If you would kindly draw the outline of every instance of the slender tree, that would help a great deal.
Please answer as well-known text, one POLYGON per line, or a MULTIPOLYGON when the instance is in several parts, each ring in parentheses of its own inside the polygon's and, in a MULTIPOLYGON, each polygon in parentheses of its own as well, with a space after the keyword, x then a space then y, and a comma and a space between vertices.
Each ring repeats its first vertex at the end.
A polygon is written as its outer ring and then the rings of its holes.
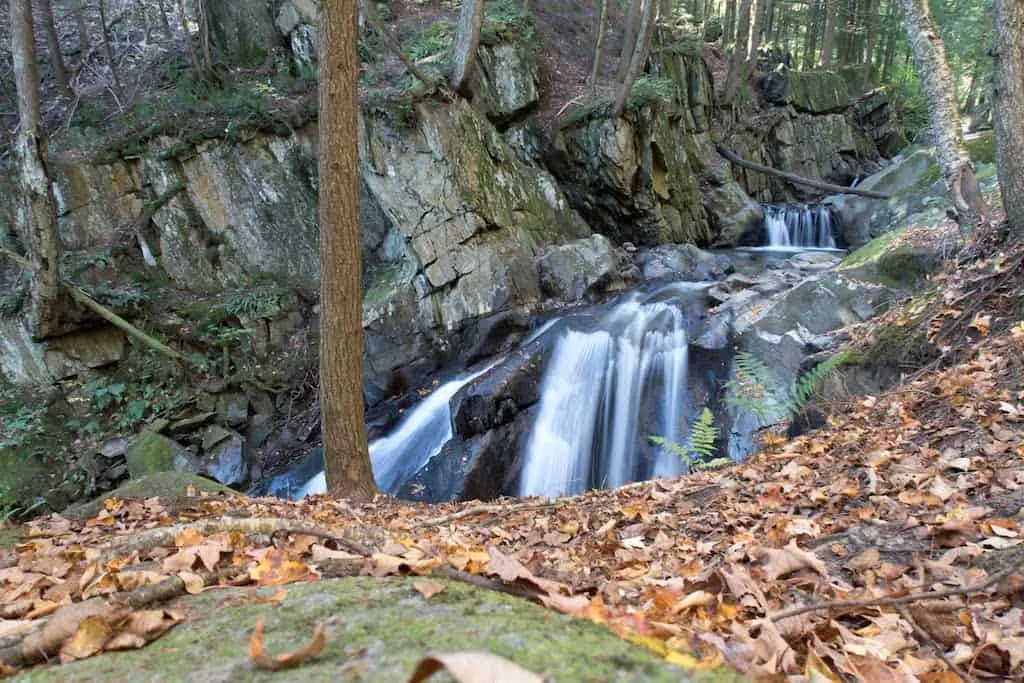
POLYGON ((106 18, 105 4, 107 0, 98 0, 97 4, 101 26, 101 35, 104 51, 112 77, 113 83, 113 87, 117 101, 117 105, 122 108, 125 104, 125 95, 119 68, 111 43, 110 33, 106 18))
POLYGON ((463 0, 460 16, 455 52, 455 66, 450 83, 452 90, 466 95, 469 80, 480 41, 484 17, 484 0, 463 0))
POLYGON ((319 75, 319 199, 321 275, 320 392, 325 471, 328 489, 332 494, 362 501, 371 499, 376 491, 368 453, 362 386, 363 368, 363 339, 361 317, 362 291, 357 147, 358 99, 357 13, 355 0, 323 3, 321 13, 323 41, 319 75))
POLYGON ((822 0, 811 0, 808 9, 808 19, 805 37, 802 66, 803 70, 809 70, 814 67, 817 54, 818 26, 821 22, 822 6, 822 0))
POLYGON ((900 0, 908 42, 915 62, 930 115, 932 137, 936 148, 936 156, 962 233, 966 234, 974 230, 982 216, 983 210, 980 191, 973 166, 964 144, 961 124, 952 77, 946 60, 943 42, 934 23, 927 0, 900 0))
POLYGON ((85 15, 85 0, 74 0, 72 6, 72 10, 75 22, 77 37, 79 45, 79 58, 82 60, 86 59, 91 46, 89 33, 85 15))
POLYGON ((740 0, 738 15, 738 23, 734 49, 731 57, 722 95, 721 103, 727 105, 731 104, 745 73, 744 66, 747 54, 746 48, 750 31, 751 0, 740 0))
POLYGON ((835 45, 835 39, 836 25, 838 10, 838 0, 823 0, 824 18, 824 29, 821 41, 821 53, 819 61, 819 65, 824 69, 831 69, 832 61, 832 56, 835 45))
POLYGON ((761 35, 765 12, 767 8, 767 0, 754 0, 753 6, 751 10, 751 24, 747 44, 745 74, 749 74, 756 69, 761 35))
POLYGON ((14 146, 14 155, 18 169, 19 199, 17 227, 23 245, 33 268, 31 290, 31 320, 34 336, 42 339, 59 331, 61 302, 59 273, 60 241, 56 221, 55 205, 41 147, 41 111, 31 4, 29 0, 10 0, 9 7, 12 58, 18 102, 19 126, 14 146))
POLYGON ((1017 237, 1024 235, 1024 0, 995 0, 994 31, 995 78, 993 104, 993 116, 996 159, 1001 195, 1011 231, 1017 237))
POLYGON ((65 99, 72 99, 73 95, 68 78, 67 71, 57 30, 51 0, 39 0, 39 8, 51 64, 51 69, 59 96, 65 99))
POLYGON ((723 28, 722 45, 726 46, 734 42, 735 38, 736 9, 737 7, 736 0, 725 0, 725 4, 723 20, 723 28))
POLYGON ((590 86, 596 89, 600 67, 604 37, 607 30, 608 0, 600 0, 600 10, 598 24, 596 30, 595 45, 592 68, 588 81, 590 86))
POLYGON ((637 44, 638 26, 640 22, 642 7, 644 0, 632 0, 627 12, 626 21, 616 77, 616 81, 624 81, 632 64, 632 58, 637 44))
POLYGON ((613 111, 614 119, 622 116, 630 97, 633 86, 642 72, 648 57, 655 29, 655 0, 646 0, 643 9, 635 48, 625 77, 620 85, 613 111))

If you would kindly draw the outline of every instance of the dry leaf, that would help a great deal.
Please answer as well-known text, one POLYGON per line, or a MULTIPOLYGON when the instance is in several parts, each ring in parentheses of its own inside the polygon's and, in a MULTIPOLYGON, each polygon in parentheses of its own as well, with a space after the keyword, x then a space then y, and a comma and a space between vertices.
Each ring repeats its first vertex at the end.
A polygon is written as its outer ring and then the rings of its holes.
POLYGON ((457 683, 543 683, 543 678, 501 657, 485 652, 459 652, 455 653, 428 655, 422 659, 409 679, 407 683, 420 683, 439 670, 446 670, 457 683))
POLYGON ((763 562, 765 574, 769 579, 774 580, 788 575, 805 568, 813 570, 826 579, 829 576, 825 563, 812 553, 799 548, 794 539, 782 549, 758 548, 754 550, 755 555, 763 562))
POLYGON ((444 591, 446 587, 443 583, 432 581, 418 581, 413 583, 414 589, 421 594, 424 598, 429 599, 444 591))
POLYGON ((264 650, 262 641, 263 625, 263 618, 259 616, 250 641, 249 658, 257 668, 275 671, 296 666, 305 662, 321 653, 326 643, 326 633, 324 624, 318 625, 310 642, 298 650, 270 657, 264 650))

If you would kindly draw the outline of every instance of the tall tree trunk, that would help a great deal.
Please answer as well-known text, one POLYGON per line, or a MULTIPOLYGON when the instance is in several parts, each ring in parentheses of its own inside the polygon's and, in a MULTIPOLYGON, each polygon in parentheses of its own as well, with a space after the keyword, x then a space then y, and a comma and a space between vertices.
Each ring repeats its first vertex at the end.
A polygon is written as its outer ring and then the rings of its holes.
POLYGON ((731 57, 720 104, 731 105, 742 79, 746 54, 745 46, 748 40, 750 28, 751 0, 740 0, 737 30, 733 53, 731 57))
POLYGON ((371 499, 376 491, 369 457, 365 424, 363 394, 362 272, 361 265, 357 143, 358 115, 357 89, 359 66, 357 53, 356 4, 349 2, 324 2, 321 11, 322 48, 319 76, 319 179, 319 202, 321 281, 320 361, 320 394, 325 473, 328 492, 362 502, 371 499))
POLYGON ((751 13, 751 24, 747 43, 746 62, 745 72, 748 74, 756 70, 762 25, 767 4, 767 0, 754 0, 754 4, 751 13))
POLYGON ((654 19, 655 14, 656 0, 646 0, 642 13, 636 45, 625 78, 620 85, 613 112, 613 117, 618 118, 622 116, 630 97, 633 86, 643 70, 649 53, 656 23, 654 19))
POLYGON ((209 0, 193 0, 199 31, 200 54, 203 65, 203 72, 208 77, 213 77, 215 73, 212 55, 212 42, 210 20, 210 14, 208 4, 209 0))
POLYGON ((55 22, 51 0, 39 0, 39 6, 48 50, 50 54, 51 66, 57 90, 60 97, 70 100, 73 96, 69 81, 55 22))
POLYGON ((12 60, 18 98, 19 126, 14 146, 14 154, 17 165, 21 204, 18 208, 20 237, 33 268, 31 288, 31 323, 35 338, 44 338, 57 333, 60 323, 60 290, 59 267, 61 249, 51 185, 44 162, 41 141, 41 123, 39 85, 30 0, 10 0, 9 9, 12 60))
POLYGON ((455 52, 455 67, 451 78, 450 85, 453 90, 464 95, 468 94, 468 82, 479 46, 484 17, 484 0, 463 0, 460 16, 455 52))
POLYGON ((594 55, 592 67, 588 82, 591 87, 596 89, 601 62, 604 37, 607 30, 607 20, 608 0, 600 0, 600 12, 599 19, 596 31, 594 55))
POLYGON ((995 63, 993 109, 994 135, 998 176, 1001 194, 1011 232, 1016 237, 1024 236, 1024 86, 1024 2, 1020 0, 994 0, 994 51, 995 63))
POLYGON ((192 38, 190 29, 188 23, 188 15, 184 4, 184 0, 177 0, 181 26, 186 42, 193 68, 196 73, 196 77, 202 80, 206 80, 206 73, 198 51, 192 38))
POLYGON ((865 34, 863 51, 860 57, 860 63, 865 64, 871 64, 877 40, 878 11, 879 7, 877 0, 864 0, 864 6, 865 34))
POLYGON ((79 46, 79 58, 84 60, 88 54, 91 44, 88 28, 85 15, 85 0, 74 0, 72 9, 76 26, 76 30, 79 46))
POLYGON ((961 123, 951 74, 946 60, 944 46, 933 20, 926 0, 900 0, 909 46, 913 55, 930 115, 932 136, 936 147, 936 156, 962 233, 967 234, 974 230, 982 216, 983 210, 980 191, 973 166, 964 144, 961 123))
POLYGON ((822 36, 821 55, 819 60, 819 64, 822 69, 830 69, 832 64, 832 54, 834 50, 835 40, 835 34, 839 0, 823 0, 823 5, 825 17, 824 31, 822 36))
POLYGON ((102 31, 101 34, 102 42, 105 54, 112 77, 114 89, 118 107, 123 107, 125 104, 125 96, 119 68, 111 45, 109 30, 106 20, 105 4, 106 0, 98 0, 97 4, 98 8, 102 31))
POLYGON ((626 25, 624 30, 622 47, 620 52, 618 68, 616 74, 616 80, 620 82, 624 81, 632 64, 632 59, 637 43, 637 30, 640 20, 642 7, 644 0, 632 0, 626 16, 626 25))
POLYGON ((775 23, 776 5, 774 0, 765 0, 765 8, 763 13, 761 37, 762 42, 771 42, 773 29, 776 25, 775 23))
POLYGON ((822 7, 822 0, 812 0, 808 8, 808 22, 802 66, 803 70, 809 70, 814 68, 817 54, 818 27, 821 21, 822 7))
POLYGON ((725 0, 725 6, 723 20, 723 34, 722 45, 727 46, 735 41, 735 31, 737 0, 725 0))

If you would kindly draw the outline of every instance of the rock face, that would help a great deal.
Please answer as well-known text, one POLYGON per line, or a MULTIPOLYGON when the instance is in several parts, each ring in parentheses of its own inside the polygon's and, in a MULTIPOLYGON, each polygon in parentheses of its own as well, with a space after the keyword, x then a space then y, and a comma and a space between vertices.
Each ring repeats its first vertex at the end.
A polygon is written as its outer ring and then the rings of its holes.
POLYGON ((501 126, 521 118, 532 110, 541 98, 536 61, 529 52, 530 48, 522 41, 480 45, 470 83, 473 106, 495 124, 501 126))
POLYGON ((546 249, 539 258, 538 263, 541 289, 545 294, 567 302, 580 301, 589 293, 599 289, 606 291, 610 289, 621 288, 623 284, 618 272, 618 255, 610 241, 602 235, 594 235, 589 238, 574 241, 564 245, 554 245, 546 249))
POLYGON ((215 44, 229 56, 231 62, 237 64, 254 64, 259 62, 275 47, 280 44, 280 37, 275 26, 269 3, 264 0, 234 0, 230 2, 214 2, 205 7, 209 17, 211 36, 215 44))
POLYGON ((790 105, 799 112, 813 114, 825 114, 841 112, 850 105, 850 100, 847 83, 839 73, 828 71, 815 71, 801 72, 782 68, 766 76, 762 85, 763 90, 768 101, 776 105, 790 105))

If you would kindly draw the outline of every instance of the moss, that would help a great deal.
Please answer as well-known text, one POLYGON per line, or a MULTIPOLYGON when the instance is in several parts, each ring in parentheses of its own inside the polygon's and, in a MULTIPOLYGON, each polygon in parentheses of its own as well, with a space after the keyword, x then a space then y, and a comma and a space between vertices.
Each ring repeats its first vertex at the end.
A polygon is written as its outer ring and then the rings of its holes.
POLYGON ((106 493, 91 501, 74 505, 66 509, 62 514, 75 519, 82 519, 94 516, 102 510, 106 500, 111 498, 124 499, 144 499, 158 496, 166 506, 193 500, 203 494, 239 495, 237 492, 216 482, 189 473, 179 472, 162 472, 129 480, 115 490, 106 493))
POLYGON ((23 511, 35 505, 60 486, 63 481, 61 464, 55 460, 45 460, 35 454, 35 449, 0 449, 0 509, 19 509, 23 511))
POLYGON ((845 257, 839 266, 839 270, 850 269, 866 264, 875 260, 902 234, 902 230, 895 230, 880 236, 870 241, 845 257))
POLYGON ((257 595, 255 590, 229 589, 186 598, 177 604, 191 619, 141 650, 108 654, 56 667, 38 669, 23 676, 26 681, 86 681, 122 679, 128 670, 138 679, 154 681, 334 681, 344 679, 370 682, 406 680, 425 653, 480 650, 503 656, 554 681, 628 681, 743 680, 736 674, 723 668, 688 678, 686 672, 586 621, 574 619, 498 593, 447 581, 445 590, 428 601, 415 592, 412 579, 374 579, 365 577, 286 586, 287 596, 279 605, 252 604, 257 595), (260 616, 265 620, 264 645, 271 654, 302 647, 317 624, 333 617, 337 619, 322 654, 297 668, 274 673, 254 670, 246 657, 252 626, 260 616))
POLYGON ((976 164, 991 164, 995 163, 995 153, 994 136, 991 131, 986 131, 965 142, 967 150, 972 160, 976 164))

